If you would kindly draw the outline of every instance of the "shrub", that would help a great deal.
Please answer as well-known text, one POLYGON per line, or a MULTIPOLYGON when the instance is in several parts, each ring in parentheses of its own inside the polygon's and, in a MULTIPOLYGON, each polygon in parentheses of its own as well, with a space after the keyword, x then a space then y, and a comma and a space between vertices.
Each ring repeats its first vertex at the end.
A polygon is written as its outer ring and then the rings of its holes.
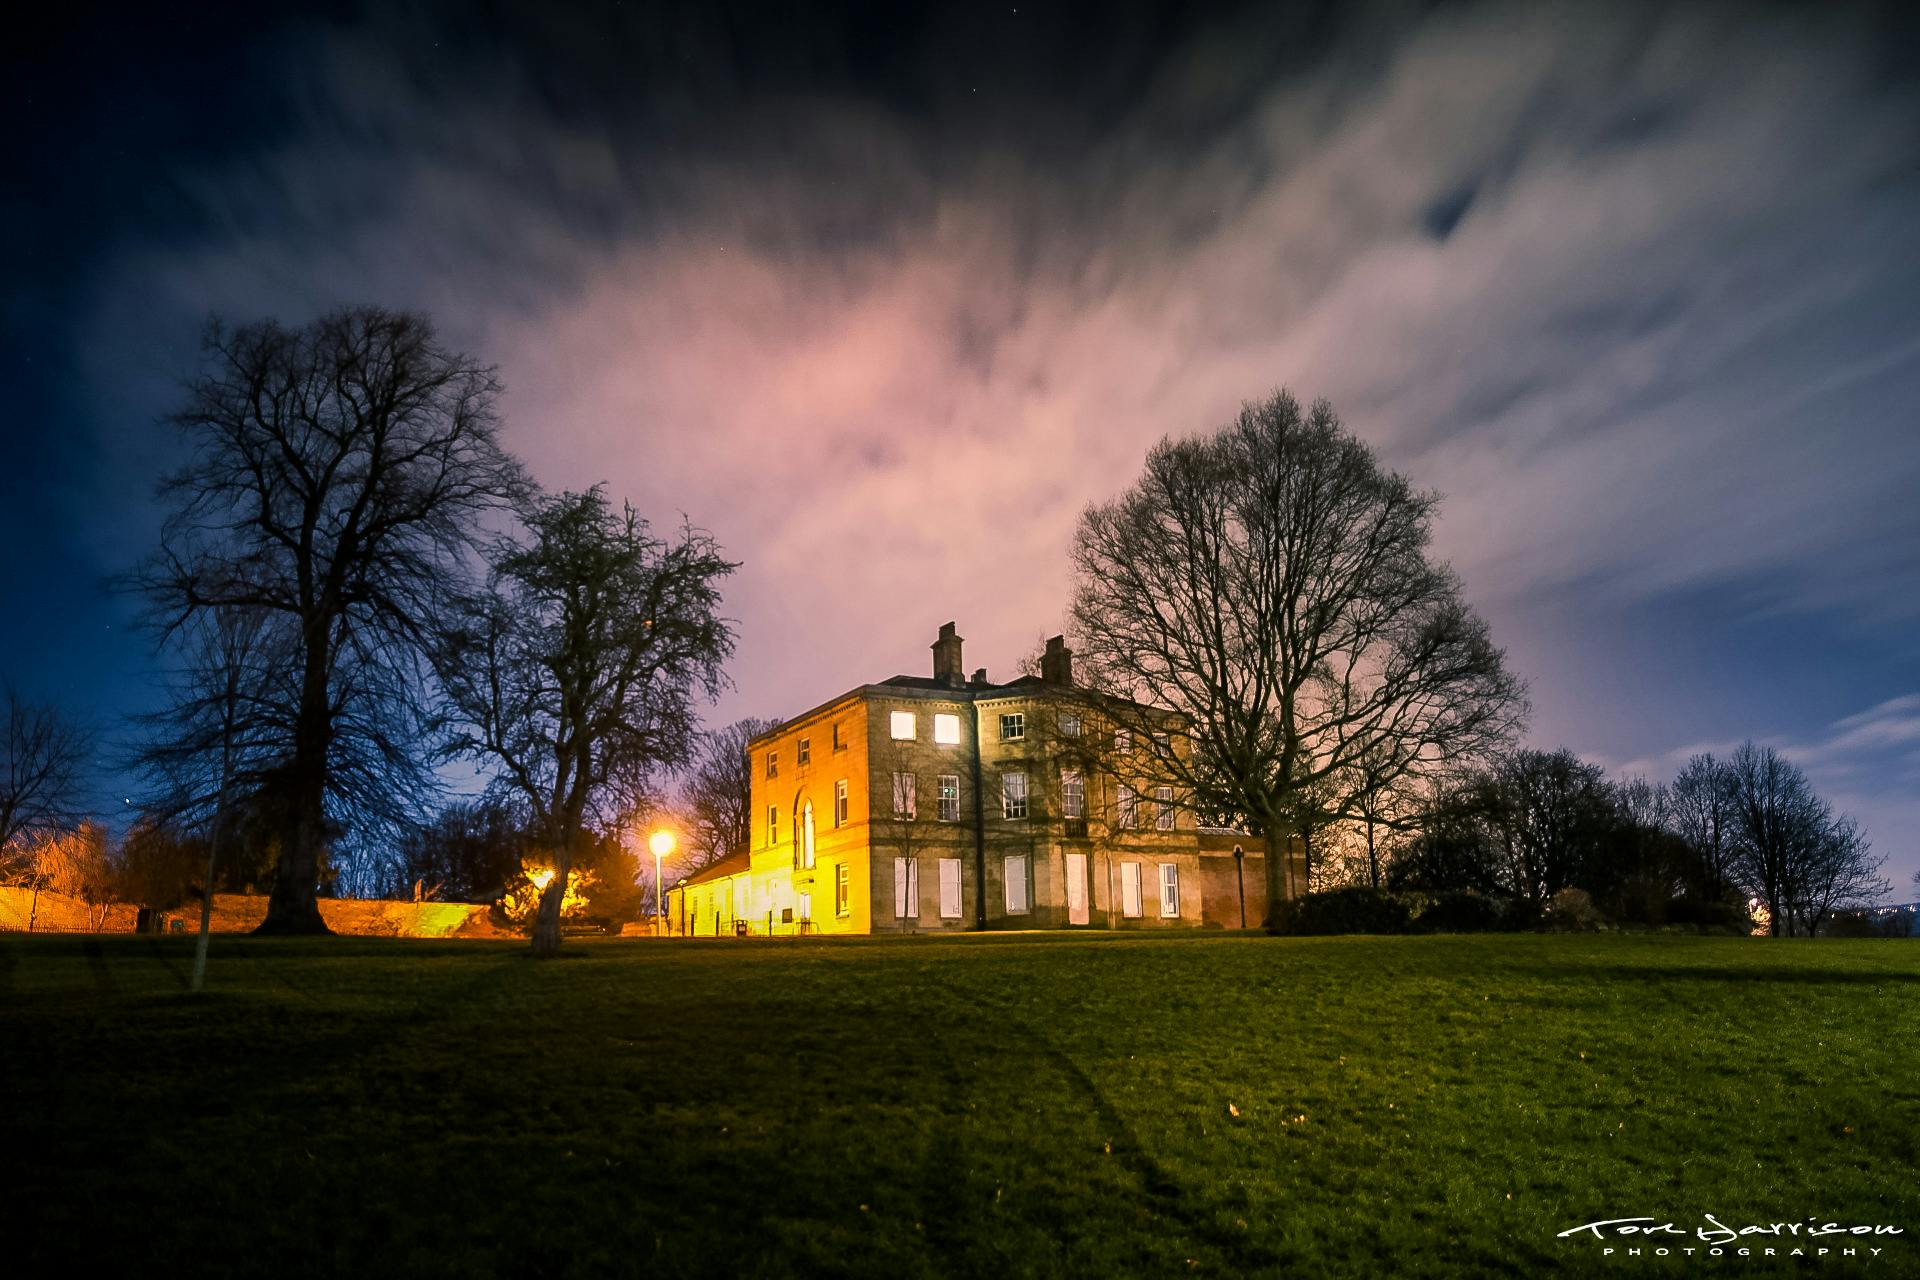
POLYGON ((1719 932, 1723 931, 1743 936, 1751 931, 1752 921, 1744 905, 1726 901, 1679 898, 1668 902, 1664 909, 1664 919, 1671 924, 1698 926, 1702 929, 1719 932))
POLYGON ((1569 887, 1557 891, 1549 901, 1546 913, 1546 922, 1549 928, 1561 931, 1591 931, 1599 928, 1603 921, 1602 915, 1595 907, 1591 897, 1585 890, 1569 887))
POLYGON ((1286 903, 1280 915, 1280 932, 1294 935, 1393 934, 1409 932, 1413 914, 1408 902, 1400 896, 1385 891, 1356 886, 1309 894, 1286 903))
POLYGON ((1415 928, 1421 932, 1471 933, 1504 931, 1511 928, 1509 904, 1471 891, 1441 893, 1427 909, 1414 919, 1415 928))

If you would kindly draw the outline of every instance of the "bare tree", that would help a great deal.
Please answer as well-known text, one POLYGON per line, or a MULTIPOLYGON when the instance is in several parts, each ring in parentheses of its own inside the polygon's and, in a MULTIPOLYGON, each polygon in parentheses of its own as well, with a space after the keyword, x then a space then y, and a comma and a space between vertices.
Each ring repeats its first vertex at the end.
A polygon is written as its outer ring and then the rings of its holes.
POLYGON ((1789 917, 1805 936, 1816 936, 1837 912, 1867 909, 1891 891, 1892 885, 1878 873, 1885 860, 1872 854, 1868 839, 1853 818, 1831 815, 1802 865, 1789 897, 1789 917))
POLYGON ((681 789, 681 804, 689 831, 688 850, 691 856, 683 871, 696 871, 748 845, 751 809, 751 770, 746 746, 751 740, 777 726, 779 721, 747 718, 702 735, 696 759, 681 789))
POLYGON ((1696 893, 1709 900, 1723 897, 1734 882, 1733 854, 1734 792, 1729 769, 1709 752, 1691 756, 1668 789, 1666 824, 1690 849, 1696 864, 1691 877, 1696 893))
POLYGON ((1733 863, 1749 891, 1766 903, 1772 935, 1812 934, 1835 909, 1867 905, 1891 887, 1877 875, 1883 860, 1873 857, 1867 841, 1851 818, 1838 817, 1816 793, 1804 772, 1773 749, 1747 742, 1726 763, 1732 802, 1733 863))
POLYGON ((81 799, 82 775, 87 753, 87 738, 79 724, 53 705, 29 702, 10 684, 6 685, 4 738, 0 740, 0 858, 24 857, 27 844, 77 826, 84 814, 81 799))
POLYGON ((494 547, 489 589, 450 613, 436 659, 447 698, 448 755, 487 762, 497 769, 501 786, 525 806, 537 838, 552 854, 554 874, 542 885, 533 937, 534 954, 552 956, 560 948, 560 919, 571 870, 591 820, 611 828, 643 802, 660 773, 686 763, 698 730, 695 696, 715 697, 725 683, 720 664, 732 652, 732 629, 718 614, 718 580, 733 571, 710 536, 687 526, 672 542, 656 537, 630 506, 616 512, 599 488, 537 498, 525 510, 526 534, 494 547))
POLYGON ((281 618, 291 654, 278 695, 290 742, 276 784, 281 853, 263 933, 326 933, 315 899, 324 848, 329 840, 329 804, 383 806, 418 793, 418 775, 408 739, 424 620, 434 616, 484 514, 525 491, 521 469, 497 444, 495 404, 500 388, 492 370, 441 346, 423 317, 363 308, 332 313, 299 330, 269 320, 232 330, 212 323, 205 336, 206 367, 173 420, 191 449, 189 462, 161 486, 161 499, 171 506, 159 550, 128 582, 149 599, 153 622, 164 638, 209 610, 259 610, 281 618), (351 755, 382 776, 355 789, 340 756, 342 741, 363 746, 351 755))
MULTIPOLYGON (((1375 786, 1491 751, 1511 737, 1525 712, 1524 694, 1482 622, 1462 600, 1457 576, 1427 554, 1437 497, 1382 469, 1371 450, 1344 430, 1324 400, 1307 411, 1283 391, 1244 408, 1235 423, 1207 437, 1164 441, 1150 452, 1142 478, 1129 493, 1084 513, 1074 547, 1077 586, 1071 614, 1092 685, 1110 695, 1106 714, 1142 738, 1173 712, 1196 738, 1191 751, 1157 755, 1161 768, 1199 810, 1237 812, 1273 848, 1282 847, 1306 798, 1334 780, 1369 777, 1375 786)), ((1286 858, 1267 858, 1269 927, 1291 891, 1286 858)), ((1358 816, 1357 789, 1313 801, 1322 820, 1358 816)))

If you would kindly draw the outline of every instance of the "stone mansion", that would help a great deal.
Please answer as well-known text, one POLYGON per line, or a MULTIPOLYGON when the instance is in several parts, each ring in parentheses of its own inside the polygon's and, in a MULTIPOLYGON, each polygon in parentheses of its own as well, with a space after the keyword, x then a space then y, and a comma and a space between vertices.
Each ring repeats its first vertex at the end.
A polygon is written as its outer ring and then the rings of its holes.
POLYGON ((1097 702, 1074 689, 1071 654, 1059 636, 1048 641, 1039 673, 996 685, 982 669, 963 675, 962 640, 949 622, 934 643, 931 677, 900 676, 857 687, 752 740, 750 845, 679 882, 667 894, 667 929, 681 935, 929 933, 997 929, 1252 927, 1265 912, 1264 847, 1246 834, 1200 826, 1173 787, 1156 780, 1152 755, 1188 750, 1174 723, 1143 741, 1100 720, 1097 702))

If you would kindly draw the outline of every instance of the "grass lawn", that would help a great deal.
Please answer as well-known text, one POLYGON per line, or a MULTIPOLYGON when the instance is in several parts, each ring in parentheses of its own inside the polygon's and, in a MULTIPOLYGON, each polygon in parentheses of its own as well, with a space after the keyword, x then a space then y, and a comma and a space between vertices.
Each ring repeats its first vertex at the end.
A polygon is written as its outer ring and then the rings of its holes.
POLYGON ((1555 1233, 1594 1220, 1653 1214, 1691 1233, 1708 1211, 1730 1225, 1825 1219, 1906 1227, 1881 1239, 1748 1240, 1752 1248, 1834 1248, 1826 1263, 1722 1259, 1738 1275, 1793 1271, 1920 1275, 1920 947, 1896 942, 1803 942, 1620 935, 1277 940, 1242 936, 1003 936, 842 942, 568 941, 571 958, 541 965, 505 943, 216 938, 209 996, 187 995, 188 939, 0 937, 0 1071, 9 1102, 4 1141, 7 1273, 598 1275, 760 1274, 1391 1275, 1689 1272, 1717 1265, 1701 1257, 1627 1260, 1555 1233), (1866 1265, 1837 1255, 1845 1245, 1884 1249, 1866 1265))

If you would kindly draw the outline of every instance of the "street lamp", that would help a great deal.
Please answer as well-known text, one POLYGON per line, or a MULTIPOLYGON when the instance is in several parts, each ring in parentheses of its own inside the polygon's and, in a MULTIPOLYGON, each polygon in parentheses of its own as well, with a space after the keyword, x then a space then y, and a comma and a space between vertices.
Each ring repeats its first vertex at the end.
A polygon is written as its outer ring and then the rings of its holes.
POLYGON ((648 845, 656 860, 656 937, 663 931, 662 883, 662 862, 674 851, 675 839, 669 830, 661 829, 655 831, 650 835, 648 845))

